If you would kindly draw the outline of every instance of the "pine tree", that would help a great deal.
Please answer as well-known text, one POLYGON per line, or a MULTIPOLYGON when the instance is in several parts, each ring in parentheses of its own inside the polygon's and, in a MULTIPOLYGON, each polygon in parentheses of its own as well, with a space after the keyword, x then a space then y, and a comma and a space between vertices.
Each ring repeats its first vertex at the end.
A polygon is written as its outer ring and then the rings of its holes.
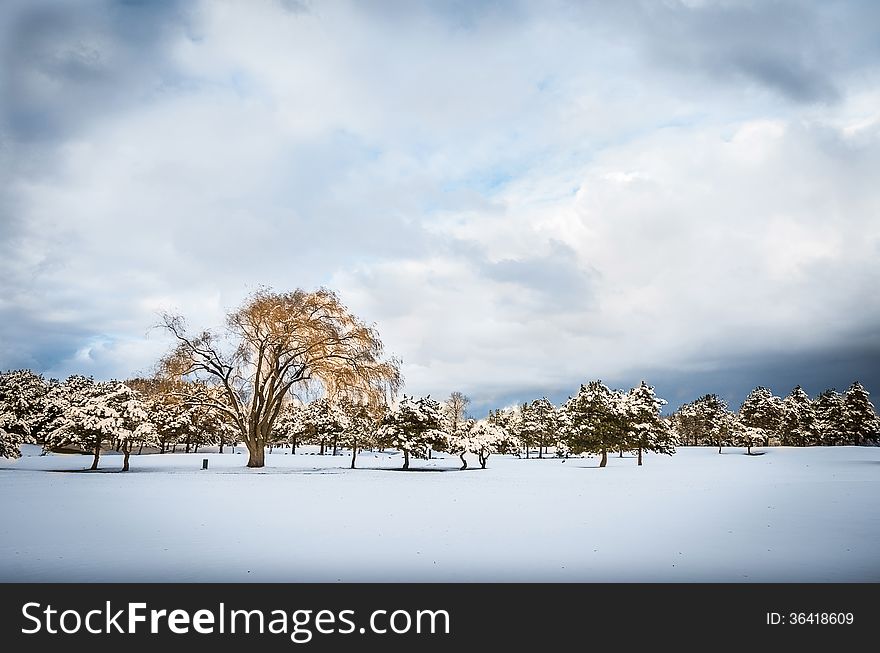
POLYGON ((440 404, 429 396, 418 399, 404 395, 396 407, 387 413, 379 430, 380 441, 403 452, 404 456, 403 470, 409 469, 410 455, 425 456, 429 447, 441 449, 445 446, 447 435, 442 429, 442 413, 440 404))
POLYGON ((844 396, 833 389, 827 389, 818 395, 813 405, 816 418, 815 425, 818 439, 821 444, 831 446, 843 444, 846 442, 846 413, 844 396))
POLYGON ((725 444, 730 445, 735 441, 736 423, 724 400, 714 394, 706 394, 693 402, 681 406, 673 416, 672 423, 678 438, 687 442, 691 437, 696 445, 700 443, 718 446, 718 452, 722 454, 722 448, 725 444))
POLYGON ((549 443, 555 441, 555 435, 558 429, 558 418, 556 408, 547 398, 544 397, 523 405, 522 416, 522 423, 520 434, 524 441, 537 443, 539 458, 543 458, 544 453, 549 443))
POLYGON ((869 393, 860 382, 855 381, 846 392, 844 401, 846 433, 847 440, 857 446, 877 441, 880 434, 880 423, 874 406, 870 400, 869 393))
POLYGON ((631 390, 625 400, 626 426, 626 439, 625 448, 637 450, 637 465, 642 466, 643 451, 671 455, 675 453, 675 434, 667 421, 662 418, 661 414, 662 406, 668 402, 655 396, 654 388, 643 381, 639 385, 631 390))
POLYGON ((818 443, 816 424, 816 416, 812 402, 806 392, 798 384, 783 401, 783 412, 780 430, 783 445, 790 446, 810 446, 818 443))
POLYGON ((520 446, 520 435, 522 427, 522 411, 519 405, 500 409, 494 411, 490 411, 487 419, 491 423, 501 428, 507 436, 497 444, 499 453, 505 454, 509 453, 519 456, 521 451, 520 446))
POLYGON ((765 443, 769 444, 769 437, 778 437, 783 413, 783 404, 781 398, 774 395, 767 387, 759 386, 750 392, 741 405, 739 412, 744 427, 762 429, 767 439, 765 443))
POLYGON ((581 386, 579 392, 567 400, 560 411, 561 427, 568 448, 573 454, 585 453, 601 454, 600 467, 607 466, 607 455, 609 451, 618 449, 625 444, 626 426, 625 398, 620 392, 611 390, 599 380, 581 386))
POLYGON ((32 442, 45 409, 45 397, 48 391, 48 386, 43 377, 28 370, 17 370, 0 374, 0 457, 15 458, 20 457, 20 447, 22 443, 32 442))
MULTIPOLYGON (((485 418, 480 420, 470 420, 467 426, 465 434, 457 444, 457 448, 465 453, 472 453, 477 455, 481 468, 485 470, 490 454, 498 449, 499 445, 506 441, 509 436, 501 427, 485 418)), ((467 469, 467 463, 462 452, 461 457, 463 464, 462 469, 467 469)))

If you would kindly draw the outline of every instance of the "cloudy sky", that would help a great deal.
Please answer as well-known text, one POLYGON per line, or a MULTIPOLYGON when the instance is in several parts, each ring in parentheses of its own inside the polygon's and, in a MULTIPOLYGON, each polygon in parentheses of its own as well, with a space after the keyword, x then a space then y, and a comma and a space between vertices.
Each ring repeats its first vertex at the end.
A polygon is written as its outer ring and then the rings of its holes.
POLYGON ((0 368, 29 367, 54 377, 80 372, 106 379, 146 371, 170 343, 154 326, 159 310, 179 310, 195 328, 215 325, 254 288, 333 287, 357 315, 377 325, 389 352, 403 358, 407 392, 443 396, 458 389, 473 397, 475 412, 545 394, 559 402, 589 378, 626 388, 646 377, 673 406, 712 391, 736 404, 758 383, 784 395, 798 382, 812 393, 861 379, 877 394, 880 384, 880 2, 660 1, 650 2, 321 2, 297 1, 166 3, 10 1, 0 9, 0 368))

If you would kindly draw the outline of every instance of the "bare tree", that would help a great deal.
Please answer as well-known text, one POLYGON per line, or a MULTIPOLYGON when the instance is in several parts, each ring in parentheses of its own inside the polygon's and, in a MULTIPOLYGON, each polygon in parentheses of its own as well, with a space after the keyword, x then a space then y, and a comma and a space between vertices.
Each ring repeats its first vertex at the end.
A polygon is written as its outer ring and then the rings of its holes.
POLYGON ((332 291, 324 289, 309 293, 300 289, 282 294, 261 288, 252 294, 239 308, 228 315, 224 329, 219 332, 205 331, 195 336, 188 335, 182 317, 175 315, 163 315, 163 325, 177 340, 177 345, 159 362, 162 373, 173 378, 200 378, 219 392, 192 392, 186 389, 202 386, 182 386, 187 404, 206 406, 222 414, 236 426, 249 452, 248 467, 263 467, 265 463, 265 446, 288 394, 298 385, 317 381, 323 386, 326 396, 335 396, 341 393, 365 396, 377 403, 386 401, 395 394, 401 383, 398 359, 382 360, 383 346, 376 330, 352 315, 332 291))

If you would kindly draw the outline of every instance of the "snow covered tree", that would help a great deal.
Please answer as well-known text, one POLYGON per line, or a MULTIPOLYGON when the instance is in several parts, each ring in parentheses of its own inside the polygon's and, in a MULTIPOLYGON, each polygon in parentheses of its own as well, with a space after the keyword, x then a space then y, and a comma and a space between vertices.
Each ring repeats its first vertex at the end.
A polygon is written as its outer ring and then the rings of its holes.
POLYGON ((734 429, 735 436, 735 440, 738 446, 747 448, 747 455, 751 455, 751 448, 765 444, 768 437, 765 431, 758 427, 746 426, 738 416, 734 415, 733 418, 739 422, 734 429))
MULTIPOLYGON (((139 394, 124 383, 112 382, 107 387, 104 402, 111 407, 111 421, 104 424, 103 429, 107 431, 110 437, 117 440, 123 454, 123 464, 122 471, 129 471, 130 466, 129 461, 134 446, 155 445, 155 427, 149 420, 147 412, 147 406, 139 394)), ((92 468, 97 468, 97 462, 92 468)))
POLYGON ((713 394, 706 394, 693 402, 681 406, 673 416, 673 424, 678 437, 686 440, 692 438, 695 444, 703 443, 718 446, 718 452, 722 454, 722 448, 725 444, 730 445, 735 442, 735 438, 737 423, 724 400, 713 394))
POLYGON ((778 437, 778 435, 782 419, 783 407, 781 398, 774 395, 767 387, 759 386, 750 392, 741 405, 739 413, 742 422, 745 427, 762 429, 768 439, 764 444, 769 444, 769 437, 778 437))
MULTIPOLYGON (((49 446, 73 444, 93 453, 94 457, 90 470, 98 469, 101 450, 105 442, 112 440, 126 443, 129 448, 126 454, 130 454, 130 448, 137 439, 149 437, 151 430, 143 404, 134 391, 121 382, 115 381, 96 383, 92 379, 73 375, 47 395, 47 402, 55 414, 47 442, 49 446)), ((123 469, 128 470, 128 455, 125 455, 123 469)))
POLYGON ((429 447, 445 448, 447 435, 442 429, 443 419, 441 405, 429 396, 418 399, 404 395, 397 405, 386 414, 378 433, 380 441, 403 452, 404 456, 403 470, 409 469, 410 455, 425 456, 429 447))
POLYGON ((340 438, 346 429, 348 418, 338 402, 324 397, 312 401, 307 404, 305 412, 302 418, 306 426, 307 431, 315 442, 320 443, 320 454, 324 455, 328 445, 333 447, 333 455, 336 455, 340 438))
POLYGON ((653 386, 649 386, 644 380, 639 385, 631 390, 627 396, 624 407, 626 428, 625 448, 637 450, 637 463, 640 467, 643 463, 643 451, 671 455, 675 453, 675 434, 668 422, 661 417, 662 406, 668 403, 663 399, 656 397, 653 386))
POLYGON ((827 389, 818 395, 813 404, 816 419, 815 424, 817 439, 822 445, 831 446, 846 444, 846 422, 845 397, 833 389, 827 389))
POLYGON ((301 290, 285 293, 261 289, 248 298, 241 307, 228 315, 225 330, 220 333, 205 331, 195 336, 188 334, 181 316, 165 315, 164 326, 177 339, 177 345, 160 362, 162 373, 169 378, 195 378, 215 386, 220 392, 214 397, 198 394, 185 396, 186 404, 201 403, 223 414, 237 429, 248 450, 248 467, 264 467, 267 440, 291 390, 296 386, 310 382, 320 382, 327 397, 336 397, 340 391, 355 388, 362 394, 384 398, 395 393, 400 383, 399 360, 382 360, 383 347, 377 332, 353 315, 333 292, 323 288, 311 293, 301 290))
POLYGON ((297 403, 290 402, 285 404, 280 413, 273 427, 273 432, 277 437, 277 441, 286 441, 291 446, 291 454, 295 454, 297 446, 312 435, 309 429, 309 425, 305 419, 306 407, 297 403))
POLYGON ((880 423, 874 406, 870 400, 869 393, 860 382, 855 381, 846 392, 844 401, 846 433, 847 441, 857 446, 871 442, 876 442, 880 436, 880 423))
POLYGON ((624 444, 626 436, 626 400, 622 393, 610 389, 598 380, 581 386, 579 391, 565 402, 560 411, 561 432, 570 451, 575 454, 586 453, 601 454, 600 467, 606 467, 608 451, 618 449, 624 444))
POLYGON ((28 370, 16 370, 0 374, 0 457, 15 458, 20 457, 20 445, 25 442, 34 442, 35 429, 44 411, 44 400, 49 388, 43 377, 28 370))
POLYGON ((497 443, 497 448, 499 453, 520 455, 520 434, 522 426, 522 415, 521 406, 516 405, 489 412, 488 421, 503 430, 506 436, 505 438, 497 443))
POLYGON ((786 446, 809 446, 817 444, 816 416, 812 402, 806 392, 798 384, 783 401, 783 411, 780 432, 782 444, 786 446))
POLYGON ((544 397, 523 405, 522 414, 522 422, 520 430, 520 437, 527 443, 537 443, 539 457, 542 458, 550 441, 555 444, 558 427, 558 416, 555 406, 545 397, 544 397))
POLYGON ((469 451, 476 454, 482 469, 486 468, 489 456, 493 451, 497 451, 500 444, 508 440, 509 436, 504 429, 486 419, 477 420, 469 429, 469 451))
POLYGON ((372 446, 377 440, 378 429, 384 414, 384 406, 374 406, 346 399, 342 401, 341 408, 346 417, 341 437, 343 446, 350 448, 352 452, 350 468, 355 469, 358 451, 368 446, 372 446))
POLYGON ((462 462, 462 470, 468 469, 468 464, 464 454, 470 453, 476 454, 482 469, 486 468, 488 459, 492 452, 498 450, 509 439, 509 435, 502 427, 488 419, 475 420, 470 418, 463 424, 456 435, 449 435, 446 450, 459 456, 462 462))

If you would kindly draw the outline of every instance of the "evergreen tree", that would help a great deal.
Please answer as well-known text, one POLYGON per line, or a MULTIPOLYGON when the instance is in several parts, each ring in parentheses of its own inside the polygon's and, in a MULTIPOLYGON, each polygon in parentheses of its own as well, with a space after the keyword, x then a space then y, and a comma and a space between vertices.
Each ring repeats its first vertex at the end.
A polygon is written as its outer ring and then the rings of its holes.
POLYGON ((409 469, 410 455, 425 457, 429 447, 441 448, 445 446, 447 435, 442 429, 442 414, 441 405, 429 396, 418 399, 404 395, 396 407, 386 414, 379 430, 380 441, 403 452, 404 456, 403 470, 409 469))
POLYGON ((522 427, 522 413, 520 405, 516 406, 490 411, 487 419, 491 423, 505 431, 506 437, 498 442, 497 446, 499 453, 520 455, 520 434, 522 427))
POLYGON ((671 455, 675 453, 675 434, 668 422, 661 417, 662 406, 668 402, 655 396, 654 388, 643 381, 639 385, 631 390, 626 399, 625 405, 627 430, 625 448, 637 450, 638 465, 642 466, 643 451, 671 455))
POLYGON ((780 430, 781 434, 782 444, 786 446, 810 446, 818 443, 815 412, 812 402, 806 392, 798 384, 783 401, 783 412, 780 430))
POLYGON ((846 413, 844 396, 833 389, 827 389, 818 396, 813 405, 816 418, 815 424, 818 441, 824 445, 832 446, 846 444, 846 413))
POLYGON ((558 428, 558 418, 556 408, 547 398, 544 397, 523 405, 522 414, 522 422, 520 434, 524 441, 537 443, 539 458, 543 457, 549 443, 555 441, 558 428))
POLYGON ((860 382, 855 381, 845 393, 845 414, 846 436, 848 441, 857 446, 877 441, 880 434, 880 423, 874 406, 870 400, 869 393, 860 382))
POLYGON ((606 467, 608 451, 618 449, 625 443, 626 433, 626 401, 622 394, 607 387, 601 381, 597 380, 581 386, 579 391, 565 402, 560 412, 561 429, 568 448, 573 454, 588 453, 601 455, 600 467, 606 467))
POLYGON ((736 422, 733 415, 728 409, 726 402, 715 394, 706 394, 693 402, 681 406, 673 417, 673 426, 679 439, 687 441, 692 437, 694 444, 705 444, 717 446, 720 454, 724 445, 730 445, 735 442, 736 422))
POLYGON ((45 397, 48 391, 48 386, 43 377, 28 370, 17 370, 0 374, 0 457, 15 458, 20 457, 20 444, 27 442, 33 442, 44 408, 45 397))
POLYGON ((759 386, 750 392, 741 405, 739 414, 744 427, 761 429, 765 433, 766 439, 765 444, 769 444, 769 437, 778 437, 782 418, 783 409, 782 398, 775 396, 767 387, 759 386))

